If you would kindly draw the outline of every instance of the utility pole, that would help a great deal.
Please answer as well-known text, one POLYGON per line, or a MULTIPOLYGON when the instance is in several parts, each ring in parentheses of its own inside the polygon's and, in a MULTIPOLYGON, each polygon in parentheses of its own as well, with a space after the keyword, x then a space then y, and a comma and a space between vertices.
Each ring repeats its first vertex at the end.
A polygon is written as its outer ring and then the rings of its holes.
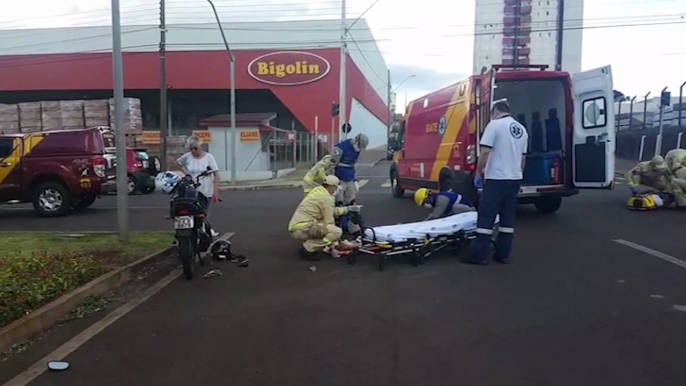
POLYGON ((393 113, 391 110, 391 94, 392 96, 391 87, 391 79, 390 70, 388 70, 387 81, 387 93, 388 113, 388 117, 387 138, 387 143, 390 139, 390 135, 392 126, 392 119, 393 113))
POLYGON ((557 33, 556 56, 556 71, 562 71, 563 48, 564 34, 564 10, 565 4, 564 0, 558 0, 557 27, 557 33))
POLYGON ((517 69, 519 64, 519 46, 520 42, 519 35, 521 19, 521 14, 520 16, 521 8, 521 0, 516 0, 515 7, 515 28, 514 35, 513 65, 514 69, 517 69))
POLYGON ((160 42, 159 46, 160 62, 160 120, 160 132, 161 142, 160 146, 161 156, 160 158, 162 170, 167 170, 167 136, 169 135, 168 130, 168 112, 167 89, 166 46, 166 13, 165 0, 160 0, 160 42))
MULTIPOLYGON (((231 50, 227 40, 218 14, 215 6, 212 0, 207 0, 211 6, 226 49, 230 60, 230 113, 231 135, 231 185, 237 185, 237 171, 236 158, 237 140, 236 117, 236 100, 235 77, 235 58, 231 50)), ((228 167, 228 155, 227 136, 225 131, 224 139, 225 151, 225 163, 228 167)))
MULTIPOLYGON (((347 106, 346 99, 347 101, 346 88, 346 65, 347 55, 346 51, 347 39, 346 12, 346 0, 341 0, 341 37, 340 60, 340 69, 339 102, 339 121, 341 129, 347 124, 347 106)), ((344 133, 346 139, 348 133, 344 133)))
POLYGON ((126 135, 123 123, 123 107, 124 103, 122 51, 121 44, 121 33, 120 10, 119 0, 111 0, 112 18, 113 52, 113 61, 114 83, 113 91, 115 120, 114 120, 116 136, 116 175, 117 197, 117 218, 119 237, 122 242, 128 242, 129 235, 128 222, 128 203, 127 180, 126 143, 126 135))

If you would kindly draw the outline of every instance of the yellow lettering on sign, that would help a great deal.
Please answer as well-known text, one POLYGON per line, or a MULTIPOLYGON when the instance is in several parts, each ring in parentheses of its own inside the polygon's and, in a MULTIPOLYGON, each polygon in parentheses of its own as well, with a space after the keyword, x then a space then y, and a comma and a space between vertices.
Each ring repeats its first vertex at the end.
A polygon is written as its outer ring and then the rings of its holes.
POLYGON ((246 131, 241 131, 240 134, 240 141, 245 143, 254 142, 260 142, 260 134, 259 130, 248 130, 246 131))
POLYGON ((431 123, 426 125, 426 133, 434 133, 438 131, 438 123, 431 123))
POLYGON ((210 131, 206 130, 196 130, 198 131, 193 131, 192 134, 200 139, 201 139, 204 144, 208 144, 212 143, 212 135, 210 131))
POLYGON ((270 75, 275 76, 278 78, 283 78, 292 75, 316 75, 321 73, 320 64, 310 64, 304 60, 288 64, 278 64, 272 61, 268 62, 257 62, 257 75, 270 75))

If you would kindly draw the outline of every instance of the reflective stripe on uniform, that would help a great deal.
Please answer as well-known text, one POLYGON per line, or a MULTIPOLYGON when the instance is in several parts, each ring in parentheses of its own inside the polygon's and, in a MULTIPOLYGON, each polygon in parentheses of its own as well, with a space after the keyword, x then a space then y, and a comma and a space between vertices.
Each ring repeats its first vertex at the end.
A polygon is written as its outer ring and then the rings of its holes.
POLYGON ((352 168, 353 166, 348 164, 342 163, 338 163, 337 167, 338 166, 341 167, 345 167, 352 168))
POLYGON ((307 183, 311 183, 313 182, 313 178, 309 175, 311 174, 307 174, 304 178, 303 180, 307 183))
MULTIPOLYGON (((477 234, 491 235, 493 234, 493 230, 491 229, 477 228, 476 231, 477 234)), ((502 229, 501 227, 500 229, 502 229)))
POLYGON ((499 227, 499 232, 503 233, 507 233, 511 234, 514 233, 514 228, 510 227, 499 227))
POLYGON ((311 226, 311 222, 309 221, 305 221, 307 222, 301 222, 294 224, 291 226, 290 226, 288 230, 289 232, 302 231, 310 227, 311 226))

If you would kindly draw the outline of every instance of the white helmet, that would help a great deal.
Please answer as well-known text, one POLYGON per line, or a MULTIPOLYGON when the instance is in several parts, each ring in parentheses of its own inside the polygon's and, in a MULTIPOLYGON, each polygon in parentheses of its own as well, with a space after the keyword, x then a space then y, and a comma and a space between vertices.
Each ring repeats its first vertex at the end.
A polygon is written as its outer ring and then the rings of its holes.
POLYGON ((355 138, 355 143, 357 143, 360 149, 364 150, 365 149, 366 149, 369 143, 369 141, 368 137, 364 134, 358 134, 355 138))
POLYGON ((176 185, 181 181, 181 177, 176 174, 172 172, 166 171, 168 172, 160 172, 155 178, 155 189, 166 194, 170 194, 176 185))

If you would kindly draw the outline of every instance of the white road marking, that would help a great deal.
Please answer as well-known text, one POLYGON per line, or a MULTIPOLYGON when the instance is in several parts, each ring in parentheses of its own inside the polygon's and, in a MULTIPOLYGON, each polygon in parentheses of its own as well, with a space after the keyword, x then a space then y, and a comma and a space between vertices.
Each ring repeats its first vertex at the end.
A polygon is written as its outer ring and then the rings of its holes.
POLYGON ((387 188, 391 187, 391 183, 390 179, 388 179, 383 183, 382 183, 381 187, 383 188, 387 188))
POLYGON ((368 179, 364 179, 359 181, 359 187, 361 188, 365 186, 369 181, 368 179))
MULTIPOLYGON (((61 361, 88 341, 157 293, 172 282, 181 275, 182 270, 176 269, 162 279, 128 302, 118 308, 80 333, 76 336, 56 349, 23 372, 2 386, 26 386, 46 371, 48 362, 53 361, 61 361)), ((221 236, 221 238, 228 239, 235 233, 229 232, 221 236)))
POLYGON ((681 260, 669 255, 641 245, 628 241, 621 239, 613 239, 612 241, 651 255, 658 258, 671 263, 680 267, 686 269, 686 261, 681 260))
POLYGON ((686 312, 686 306, 680 305, 676 305, 675 304, 674 309, 679 311, 686 312))

